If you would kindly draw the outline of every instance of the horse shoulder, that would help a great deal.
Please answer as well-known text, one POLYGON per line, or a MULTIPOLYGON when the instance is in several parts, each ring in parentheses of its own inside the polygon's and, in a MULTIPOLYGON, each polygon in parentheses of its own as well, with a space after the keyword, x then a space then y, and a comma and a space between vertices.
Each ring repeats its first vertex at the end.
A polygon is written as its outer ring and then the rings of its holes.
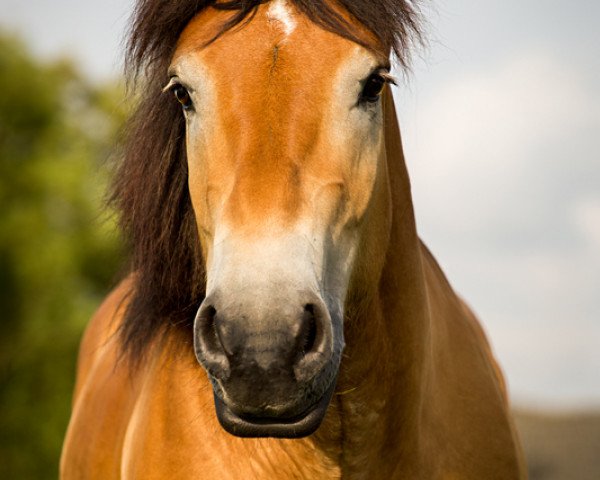
POLYGON ((90 321, 83 336, 80 347, 72 413, 64 443, 60 465, 61 479, 119 478, 120 459, 123 440, 135 399, 135 378, 132 376, 126 360, 121 358, 118 330, 125 310, 128 293, 131 287, 131 280, 126 279, 109 294, 90 321))
POLYGON ((126 306, 127 297, 131 288, 131 280, 127 278, 114 288, 104 300, 89 322, 85 330, 80 343, 77 365, 76 381, 74 390, 73 403, 77 401, 78 395, 83 385, 86 381, 95 364, 109 352, 114 353, 112 348, 106 348, 118 332, 126 306))
POLYGON ((466 303, 453 289, 434 257, 423 243, 422 248, 431 314, 433 321, 434 334, 450 355, 464 362, 473 362, 484 369, 478 373, 485 372, 485 376, 493 383, 498 385, 504 399, 506 396, 504 378, 495 359, 488 339, 477 317, 466 303))
POLYGON ((524 471, 518 438, 512 421, 504 377, 497 363, 486 335, 478 319, 462 299, 455 293, 438 264, 423 244, 422 252, 429 299, 435 356, 433 360, 435 381, 433 395, 437 413, 429 418, 432 444, 437 452, 445 452, 446 458, 442 471, 462 472, 467 478, 522 478, 524 471), (464 463, 464 458, 471 458, 477 460, 464 463))

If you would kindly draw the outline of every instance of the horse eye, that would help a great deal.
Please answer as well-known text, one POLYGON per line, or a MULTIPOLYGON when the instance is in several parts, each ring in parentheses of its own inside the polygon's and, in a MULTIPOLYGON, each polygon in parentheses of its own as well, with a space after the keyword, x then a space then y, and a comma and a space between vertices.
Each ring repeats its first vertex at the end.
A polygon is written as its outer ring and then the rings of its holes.
POLYGON ((188 110, 193 106, 191 98, 187 89, 180 84, 176 84, 178 85, 173 86, 172 91, 177 100, 182 106, 184 110, 188 110))
POLYGON ((381 74, 375 73, 370 75, 366 81, 363 90, 361 94, 361 100, 366 101, 364 102, 374 103, 378 101, 386 82, 385 78, 381 74))

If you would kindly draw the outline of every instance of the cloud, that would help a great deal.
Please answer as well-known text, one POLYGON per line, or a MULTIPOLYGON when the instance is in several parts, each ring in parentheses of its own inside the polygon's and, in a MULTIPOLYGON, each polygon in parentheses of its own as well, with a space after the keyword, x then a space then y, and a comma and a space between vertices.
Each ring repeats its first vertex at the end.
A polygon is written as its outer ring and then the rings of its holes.
MULTIPOLYGON (((588 247, 595 252, 600 252, 600 192, 596 195, 579 198, 573 207, 573 221, 576 227, 584 238, 588 247)), ((600 184, 598 188, 600 191, 600 184)), ((596 260, 600 261, 598 258, 596 260)))
POLYGON ((546 50, 524 51, 500 65, 439 80, 414 115, 402 115, 404 140, 412 181, 419 230, 440 261, 453 284, 475 308, 488 330, 517 398, 535 398, 545 402, 572 403, 585 398, 600 399, 600 348, 600 157, 600 94, 584 70, 546 50))
MULTIPOLYGON (((577 146, 591 141, 583 136, 600 126, 600 103, 577 73, 546 53, 531 52, 514 59, 492 71, 471 72, 449 81, 430 97, 419 115, 417 143, 408 145, 412 176, 418 202, 427 202, 427 206, 435 208, 436 224, 453 232, 478 234, 483 226, 489 229, 523 226, 539 213, 543 215, 548 203, 563 192, 547 189, 561 179, 556 175, 591 157, 577 146), (514 208, 507 208, 507 203, 520 208, 525 215, 519 215, 514 208), (432 203, 432 198, 446 201, 432 203)), ((567 177, 574 172, 564 172, 567 177)))

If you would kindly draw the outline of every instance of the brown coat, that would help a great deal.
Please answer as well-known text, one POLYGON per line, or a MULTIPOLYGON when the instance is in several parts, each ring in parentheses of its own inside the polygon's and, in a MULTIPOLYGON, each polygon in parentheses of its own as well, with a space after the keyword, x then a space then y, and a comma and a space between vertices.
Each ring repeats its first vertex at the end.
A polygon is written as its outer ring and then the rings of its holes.
MULTIPOLYGON (((354 269, 345 301, 344 334, 346 343, 335 391, 324 420, 317 432, 303 439, 242 439, 226 433, 216 420, 211 383, 194 355, 191 335, 180 329, 166 328, 148 344, 140 365, 134 367, 123 351, 119 331, 132 292, 141 287, 140 275, 127 278, 105 301, 87 328, 81 347, 72 414, 61 459, 61 479, 75 479, 265 479, 405 479, 492 480, 523 479, 526 475, 501 373, 482 330, 471 311, 454 292, 431 254, 417 236, 410 190, 392 97, 388 89, 383 96, 382 115, 384 142, 378 154, 379 167, 362 226, 368 232, 357 250, 368 259, 354 269)), ((330 64, 347 50, 349 41, 302 20, 298 29, 305 29, 305 42, 333 46, 330 64)), ((264 156, 249 154, 245 157, 247 173, 257 172, 277 186, 276 174, 264 167, 264 156)), ((273 206, 273 202, 249 197, 260 191, 247 179, 248 193, 230 213, 235 217, 247 204, 273 206)), ((200 181, 205 173, 190 168, 190 194, 197 207, 205 198, 200 181)), ((260 28, 261 13, 235 35, 247 35, 240 44, 250 44, 260 28)), ((223 37, 204 58, 215 62, 226 57, 227 38, 223 37)), ((322 151, 311 166, 316 171, 333 168, 330 160, 336 152, 322 151)), ((262 114, 248 117, 251 128, 273 125, 262 114)), ((177 50, 185 50, 199 24, 195 19, 177 50)), ((318 149, 295 131, 286 137, 318 149)), ((248 83, 250 90, 239 95, 243 99, 256 98, 256 86, 248 83)), ((196 165, 194 145, 188 133, 188 158, 196 165)), ((288 201, 284 210, 292 217, 300 206, 288 201)), ((326 102, 329 79, 325 75, 320 99, 326 102)), ((317 70, 305 64, 302 71, 318 80, 317 70)), ((245 71, 243 54, 230 67, 245 71)), ((264 57, 267 71, 278 55, 264 57)), ((250 147, 261 139, 249 135, 250 147)), ((288 141, 273 148, 292 148, 288 141)), ((198 224, 210 224, 196 213, 198 224)), ((235 118, 222 124, 233 128, 235 118)), ((204 238, 202 248, 206 252, 208 240, 204 238)), ((239 77, 250 78, 253 70, 239 77)), ((284 71, 283 78, 295 78, 284 71)), ((223 115, 235 110, 232 105, 223 115)))

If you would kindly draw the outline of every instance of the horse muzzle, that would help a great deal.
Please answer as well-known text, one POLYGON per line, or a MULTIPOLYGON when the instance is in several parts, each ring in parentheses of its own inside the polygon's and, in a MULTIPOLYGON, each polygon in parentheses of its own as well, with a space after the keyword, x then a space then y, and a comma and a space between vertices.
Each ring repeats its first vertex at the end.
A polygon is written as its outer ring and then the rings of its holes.
POLYGON ((318 428, 324 417, 334 389, 343 345, 341 318, 332 318, 327 307, 318 295, 306 292, 287 295, 274 291, 263 303, 255 296, 247 303, 240 294, 231 300, 217 291, 205 299, 197 314, 194 325, 194 343, 196 356, 206 370, 213 385, 217 417, 224 429, 234 435, 244 437, 274 437, 297 438, 311 434, 318 428))

